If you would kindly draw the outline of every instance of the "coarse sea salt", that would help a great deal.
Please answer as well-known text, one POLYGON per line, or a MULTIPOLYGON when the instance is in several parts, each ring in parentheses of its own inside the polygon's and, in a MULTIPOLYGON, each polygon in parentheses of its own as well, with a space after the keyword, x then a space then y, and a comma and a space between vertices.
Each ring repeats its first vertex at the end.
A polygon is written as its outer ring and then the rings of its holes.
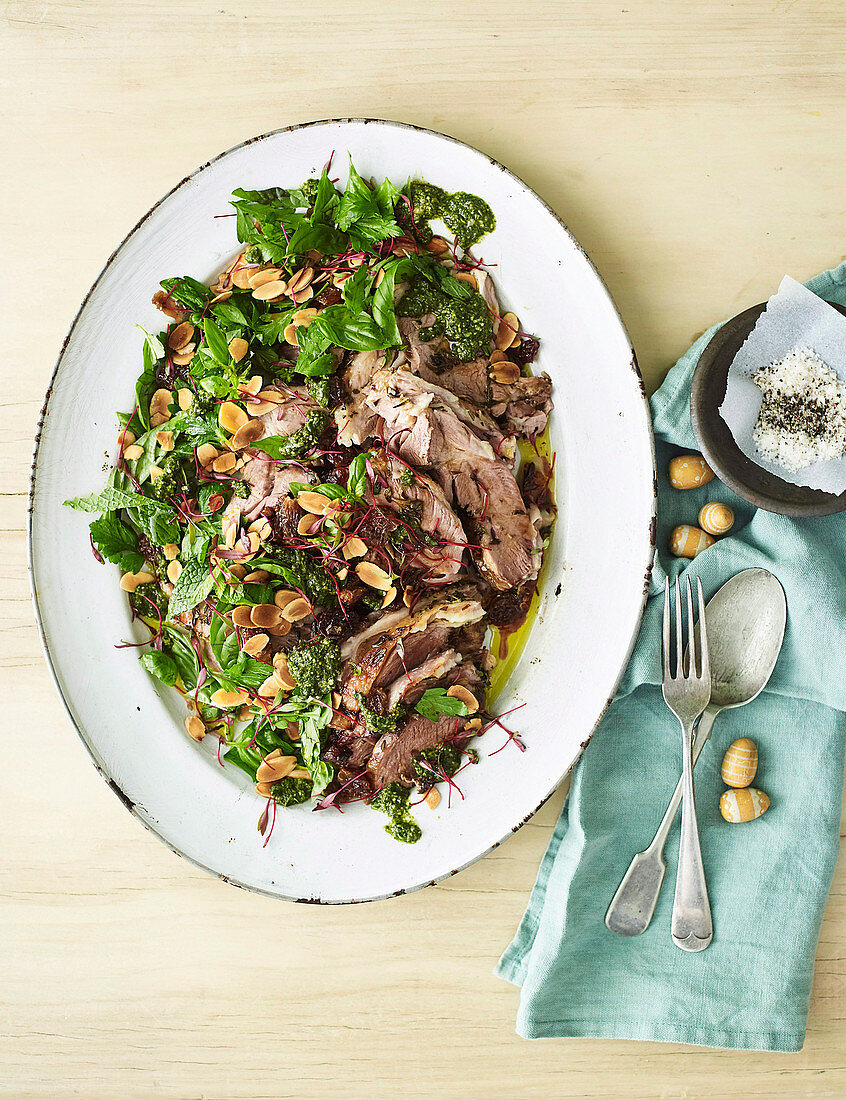
POLYGON ((810 348, 800 347, 792 350, 781 359, 759 369, 750 377, 762 392, 763 398, 753 434, 755 444, 762 455, 792 473, 814 463, 842 457, 846 452, 846 386, 834 371, 810 348))

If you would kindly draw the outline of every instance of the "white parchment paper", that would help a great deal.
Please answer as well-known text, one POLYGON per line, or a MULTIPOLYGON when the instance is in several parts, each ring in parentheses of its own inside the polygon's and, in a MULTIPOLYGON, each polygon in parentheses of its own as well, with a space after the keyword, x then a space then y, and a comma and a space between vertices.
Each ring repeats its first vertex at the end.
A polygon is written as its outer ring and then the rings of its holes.
POLYGON ((719 411, 741 451, 756 464, 786 481, 835 494, 846 492, 846 458, 818 462, 792 473, 762 456, 752 438, 762 399, 762 393, 750 378, 759 368, 781 359, 795 348, 810 348, 846 382, 846 317, 794 279, 786 275, 750 334, 738 352, 728 372, 726 394, 719 411))

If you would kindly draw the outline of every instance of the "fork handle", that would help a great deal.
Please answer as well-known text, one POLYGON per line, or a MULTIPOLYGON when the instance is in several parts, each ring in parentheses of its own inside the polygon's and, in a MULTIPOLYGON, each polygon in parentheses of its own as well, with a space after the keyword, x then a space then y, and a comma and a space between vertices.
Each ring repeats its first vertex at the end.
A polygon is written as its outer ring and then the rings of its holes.
POLYGON ((694 797, 692 745, 693 737, 692 723, 683 721, 683 793, 681 834, 678 869, 672 921, 672 938, 677 947, 689 951, 699 951, 707 948, 713 938, 713 927, 699 840, 694 797))

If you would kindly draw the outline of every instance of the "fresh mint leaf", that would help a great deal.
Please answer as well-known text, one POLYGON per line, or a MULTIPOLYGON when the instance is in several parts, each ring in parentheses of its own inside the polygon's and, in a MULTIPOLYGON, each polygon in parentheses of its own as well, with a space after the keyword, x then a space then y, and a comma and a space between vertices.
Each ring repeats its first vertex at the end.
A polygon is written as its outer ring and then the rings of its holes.
POLYGON ((443 688, 432 688, 426 690, 414 708, 424 717, 431 721, 436 722, 440 716, 465 716, 469 714, 468 706, 459 699, 449 696, 443 688))
POLYGON ((90 528, 93 543, 103 557, 119 566, 125 572, 137 573, 143 568, 144 556, 139 552, 137 536, 133 530, 119 518, 115 511, 109 511, 91 523, 90 528))
POLYGON ((184 566, 171 594, 168 611, 168 617, 172 620, 178 615, 190 610, 205 599, 211 592, 214 587, 214 578, 206 563, 198 560, 189 560, 184 566))
POLYGON ((154 500, 139 493, 129 492, 110 486, 100 493, 66 500, 65 505, 80 511, 95 513, 102 513, 114 511, 124 508, 131 508, 140 514, 164 516, 173 514, 170 505, 154 500))

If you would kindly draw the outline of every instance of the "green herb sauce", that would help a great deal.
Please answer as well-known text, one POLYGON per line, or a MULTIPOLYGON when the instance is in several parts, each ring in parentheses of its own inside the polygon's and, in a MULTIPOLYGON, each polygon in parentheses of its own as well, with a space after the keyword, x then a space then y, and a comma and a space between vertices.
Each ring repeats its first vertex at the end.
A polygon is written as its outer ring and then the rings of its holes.
POLYGON ((271 566, 278 565, 278 571, 289 586, 303 591, 310 601, 329 608, 338 602, 334 585, 326 571, 311 559, 305 551, 285 548, 279 548, 256 560, 255 568, 266 568, 271 572, 278 572, 271 566))
POLYGON ((416 222, 427 227, 430 220, 438 218, 454 233, 459 244, 466 251, 495 229, 496 221, 490 206, 479 197, 462 191, 451 193, 431 184, 421 181, 411 183, 410 194, 416 222))
POLYGON ((294 779, 286 777, 271 786, 271 795, 277 803, 283 806, 289 806, 304 803, 310 799, 312 787, 312 780, 300 779, 294 779))
POLYGON ((287 655, 289 669, 297 684, 297 694, 321 698, 328 694, 333 688, 341 666, 340 648, 337 643, 329 639, 322 639, 291 649, 287 655))
POLYGON ((415 843, 420 839, 422 832, 410 812, 408 805, 410 790, 399 784, 391 784, 383 790, 371 801, 370 806, 375 809, 388 815, 392 819, 385 827, 385 831, 396 840, 411 844, 415 843))
POLYGON ((475 291, 465 298, 453 298, 422 276, 416 276, 410 281, 409 289, 397 305, 397 315, 418 318, 428 314, 434 315, 434 320, 430 326, 421 329, 420 338, 425 341, 442 334, 449 340, 454 353, 460 360, 465 361, 490 352, 493 335, 493 322, 486 303, 480 294, 475 291))
POLYGON ((432 749, 422 752, 415 764, 415 769, 420 787, 425 788, 443 780, 439 774, 432 774, 442 772, 448 776, 454 775, 461 765, 461 751, 453 745, 443 744, 432 749))
POLYGON ((321 408, 307 412, 305 423, 296 431, 285 436, 273 436, 266 440, 262 440, 254 445, 257 449, 264 450, 274 458, 279 459, 298 458, 307 452, 316 442, 326 425, 328 418, 326 411, 321 408))
POLYGON ((399 703, 387 716, 377 713, 368 706, 365 698, 361 693, 357 693, 361 713, 364 718, 368 731, 378 737, 395 730, 400 720, 405 716, 406 708, 399 703))

